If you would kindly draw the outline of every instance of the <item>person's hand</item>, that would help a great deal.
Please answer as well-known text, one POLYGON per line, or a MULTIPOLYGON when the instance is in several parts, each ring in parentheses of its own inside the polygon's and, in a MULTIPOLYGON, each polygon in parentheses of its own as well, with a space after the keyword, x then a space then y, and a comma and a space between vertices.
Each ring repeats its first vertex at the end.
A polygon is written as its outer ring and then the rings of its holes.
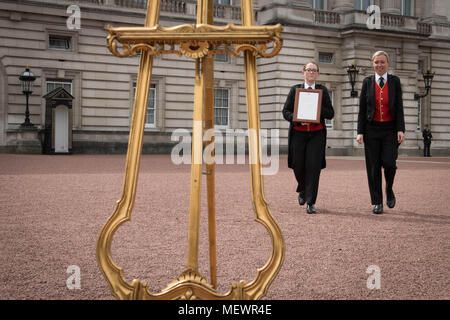
POLYGON ((363 134, 358 134, 356 138, 356 141, 360 144, 364 143, 363 142, 363 134))
POLYGON ((404 142, 405 136, 404 138, 404 133, 402 131, 398 131, 398 143, 400 144, 404 142))

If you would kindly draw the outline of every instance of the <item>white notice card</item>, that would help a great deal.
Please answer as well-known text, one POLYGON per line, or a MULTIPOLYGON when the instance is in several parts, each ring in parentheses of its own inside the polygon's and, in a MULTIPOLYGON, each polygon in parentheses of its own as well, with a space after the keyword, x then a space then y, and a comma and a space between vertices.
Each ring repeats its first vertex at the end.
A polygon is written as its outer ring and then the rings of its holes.
POLYGON ((312 120, 316 120, 317 114, 317 108, 319 99, 319 95, 317 92, 313 92, 301 91, 299 94, 298 105, 296 117, 298 119, 312 120))

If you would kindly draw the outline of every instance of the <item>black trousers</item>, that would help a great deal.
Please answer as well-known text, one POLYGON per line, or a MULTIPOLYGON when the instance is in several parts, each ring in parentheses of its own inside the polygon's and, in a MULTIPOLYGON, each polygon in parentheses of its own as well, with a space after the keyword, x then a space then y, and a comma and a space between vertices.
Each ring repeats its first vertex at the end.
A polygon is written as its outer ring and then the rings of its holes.
POLYGON ((431 143, 425 142, 424 143, 424 157, 428 157, 432 156, 430 154, 430 149, 431 143))
POLYGON ((322 161, 325 153, 326 139, 325 130, 322 130, 310 132, 301 132, 294 129, 292 140, 293 169, 298 185, 297 190, 308 204, 315 204, 317 198, 320 174, 322 167, 322 161))
POLYGON ((397 167, 396 166, 396 161, 398 157, 398 146, 399 148, 397 133, 394 125, 392 122, 380 123, 373 122, 367 125, 366 132, 364 135, 364 139, 366 166, 370 194, 372 205, 381 204, 383 203, 382 183, 382 166, 384 169, 384 173, 386 184, 386 190, 392 190, 397 167))

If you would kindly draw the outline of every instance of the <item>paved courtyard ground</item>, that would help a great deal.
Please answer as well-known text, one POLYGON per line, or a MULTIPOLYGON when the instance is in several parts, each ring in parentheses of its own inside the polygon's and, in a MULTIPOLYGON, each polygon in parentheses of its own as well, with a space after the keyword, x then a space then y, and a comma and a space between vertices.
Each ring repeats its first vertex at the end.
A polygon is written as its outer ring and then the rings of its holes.
MULTIPOLYGON (((327 157, 328 168, 322 171, 317 204, 318 215, 307 215, 304 208, 298 205, 295 190, 296 186, 293 174, 286 166, 286 158, 281 155, 278 173, 264 177, 265 196, 274 217, 282 230, 285 243, 285 257, 283 266, 263 299, 450 299, 450 158, 399 158, 395 187, 397 206, 393 209, 386 209, 383 215, 372 215, 366 176, 364 159, 327 157), (370 289, 367 285, 369 266, 379 267, 380 289, 370 289)), ((61 156, 0 154, 0 299, 114 299, 97 265, 95 252, 97 237, 121 196, 126 155, 77 155, 61 156), (69 290, 65 282, 72 275, 67 272, 68 266, 79 266, 81 278, 80 289, 69 290)), ((147 281, 152 292, 159 292, 186 268, 190 165, 173 165, 169 155, 143 155, 135 204, 131 220, 120 227, 113 239, 113 259, 124 271, 124 275, 130 283, 134 278, 147 281)), ((263 226, 255 222, 250 196, 250 177, 248 165, 217 165, 216 183, 218 292, 226 293, 233 282, 254 280, 257 270, 267 262, 271 248, 270 237, 263 226)), ((206 210, 202 209, 199 272, 209 277, 206 210)))

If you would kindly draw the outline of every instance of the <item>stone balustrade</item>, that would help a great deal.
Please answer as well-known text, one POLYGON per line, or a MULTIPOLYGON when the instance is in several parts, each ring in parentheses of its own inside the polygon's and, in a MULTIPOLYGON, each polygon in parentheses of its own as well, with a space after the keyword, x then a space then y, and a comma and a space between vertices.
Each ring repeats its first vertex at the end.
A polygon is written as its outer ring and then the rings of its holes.
POLYGON ((424 23, 419 23, 421 22, 417 23, 417 32, 420 34, 430 36, 432 32, 432 28, 430 24, 424 23))
MULTIPOLYGON (((183 14, 194 15, 196 14, 196 9, 197 3, 193 0, 161 0, 161 11, 166 12, 183 14)), ((89 4, 95 4, 107 6, 111 6, 138 9, 145 9, 147 6, 147 0, 78 0, 77 2, 89 4)), ((213 16, 216 18, 235 20, 241 20, 241 7, 217 4, 214 4, 213 9, 213 16)))
POLYGON ((388 14, 382 14, 381 17, 381 24, 383 27, 390 28, 401 28, 405 26, 405 17, 400 15, 388 14))
POLYGON ((315 23, 332 24, 340 24, 340 14, 337 12, 328 11, 320 10, 315 10, 314 13, 314 17, 315 23))
POLYGON ((240 7, 231 6, 215 4, 213 8, 213 13, 214 17, 227 19, 240 20, 241 18, 241 12, 240 7))

